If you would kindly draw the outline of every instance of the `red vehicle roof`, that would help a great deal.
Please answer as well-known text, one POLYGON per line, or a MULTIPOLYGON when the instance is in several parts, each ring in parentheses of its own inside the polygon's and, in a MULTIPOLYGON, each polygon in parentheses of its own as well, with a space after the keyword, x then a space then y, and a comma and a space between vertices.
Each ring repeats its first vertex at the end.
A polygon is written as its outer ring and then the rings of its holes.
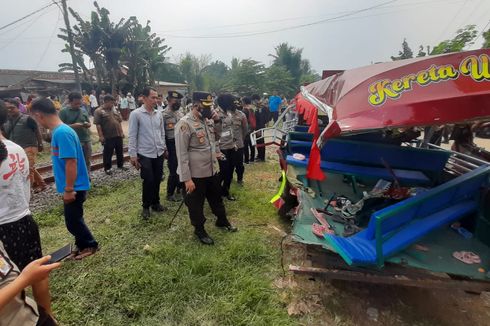
POLYGON ((306 86, 308 92, 333 109, 330 124, 323 132, 331 137, 345 133, 357 133, 378 129, 443 124, 490 118, 490 49, 463 52, 383 63, 352 69, 306 86))

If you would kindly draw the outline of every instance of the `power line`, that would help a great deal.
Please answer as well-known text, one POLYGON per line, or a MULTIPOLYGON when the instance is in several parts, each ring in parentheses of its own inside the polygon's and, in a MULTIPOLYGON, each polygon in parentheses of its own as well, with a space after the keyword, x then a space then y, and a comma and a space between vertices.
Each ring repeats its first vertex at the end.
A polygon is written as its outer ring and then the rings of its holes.
MULTIPOLYGON (((206 27, 190 28, 186 28, 166 30, 157 30, 153 31, 160 34, 186 31, 193 31, 197 30, 200 31, 205 30, 247 26, 251 25, 270 24, 288 21, 309 18, 321 17, 326 15, 311 15, 309 16, 301 16, 270 20, 250 22, 235 24, 229 24, 213 26, 206 27)), ((384 6, 383 9, 397 8, 406 7, 414 7, 422 5, 429 4, 441 3, 450 4, 464 2, 469 0, 458 0, 454 1, 442 0, 425 0, 427 1, 422 1, 406 3, 400 4, 396 6, 384 6)), ((351 13, 354 11, 339 11, 337 12, 333 12, 328 14, 328 16, 347 13, 351 13)), ((372 9, 378 9, 377 7, 372 9)))
POLYGON ((399 0, 390 0, 377 5, 357 10, 352 11, 348 13, 330 18, 328 18, 309 23, 291 26, 281 28, 267 31, 252 32, 238 33, 234 33, 215 35, 186 36, 182 35, 167 35, 168 37, 181 38, 195 38, 199 39, 214 38, 246 37, 273 33, 286 31, 316 25, 325 23, 330 21, 334 21, 342 18, 354 15, 381 7, 391 3, 397 2, 399 0))
POLYGON ((52 6, 57 4, 54 0, 53 2, 32 12, 12 22, 7 24, 0 27, 0 30, 2 30, 23 20, 52 6))
POLYGON ((490 25, 490 19, 487 23, 482 29, 478 35, 474 42, 475 45, 479 39, 482 37, 485 32, 488 26, 489 27, 490 25))
POLYGON ((317 21, 309 23, 291 26, 273 30, 266 31, 236 34, 225 34, 210 36, 189 36, 169 35, 166 36, 177 38, 196 38, 200 39, 211 38, 227 38, 234 37, 232 38, 240 37, 244 37, 260 35, 278 32, 302 28, 315 25, 320 24, 331 21, 350 16, 363 12, 369 11, 386 5, 392 3, 399 1, 397 0, 392 0, 373 6, 350 12, 330 18, 324 19, 317 21))
POLYGON ((31 19, 30 24, 27 25, 25 29, 24 29, 14 37, 2 46, 0 47, 0 51, 4 49, 10 45, 11 43, 17 39, 33 25, 38 19, 50 11, 44 11, 39 15, 31 19))
MULTIPOLYGON (((58 25, 60 18, 61 11, 58 11, 58 15, 55 26, 51 34, 49 41, 48 41, 44 50, 37 64, 35 69, 37 70, 37 69, 43 60, 50 46, 57 29, 58 29, 58 25)), ((59 9, 61 9, 60 7, 59 9)))
POLYGON ((466 0, 456 12, 455 14, 446 26, 442 31, 439 36, 438 39, 442 39, 442 38, 447 31, 459 15, 461 14, 462 10, 465 6, 468 1, 469 0, 466 0))

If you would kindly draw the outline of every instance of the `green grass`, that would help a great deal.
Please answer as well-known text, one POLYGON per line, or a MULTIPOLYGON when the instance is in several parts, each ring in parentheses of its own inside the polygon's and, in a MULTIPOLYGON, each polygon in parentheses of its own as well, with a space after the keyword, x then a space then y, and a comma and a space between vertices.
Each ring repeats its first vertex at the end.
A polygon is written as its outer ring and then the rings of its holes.
MULTIPOLYGON (((272 285, 272 281, 281 276, 279 247, 280 235, 263 225, 267 223, 279 224, 274 208, 268 202, 278 187, 277 178, 279 174, 274 162, 247 167, 245 188, 233 187, 239 201, 225 203, 229 217, 240 229, 238 233, 231 234, 214 228, 214 218, 206 204, 207 229, 216 242, 215 246, 202 246, 195 238, 188 220, 187 209, 183 207, 172 228, 168 229, 169 222, 177 208, 177 204, 170 205, 169 212, 161 215, 153 214, 150 222, 144 222, 139 218, 141 189, 140 180, 125 181, 116 185, 100 187, 92 190, 85 205, 85 218, 101 246, 100 252, 94 256, 80 262, 65 262, 61 269, 51 275, 51 289, 55 315, 63 325, 296 325, 296 320, 289 317, 278 292, 272 285), (143 249, 145 245, 151 246, 147 252, 143 249)), ((73 241, 64 224, 61 205, 48 211, 34 214, 40 226, 44 250, 47 253, 73 241)), ((165 187, 162 183, 162 195, 165 187)))

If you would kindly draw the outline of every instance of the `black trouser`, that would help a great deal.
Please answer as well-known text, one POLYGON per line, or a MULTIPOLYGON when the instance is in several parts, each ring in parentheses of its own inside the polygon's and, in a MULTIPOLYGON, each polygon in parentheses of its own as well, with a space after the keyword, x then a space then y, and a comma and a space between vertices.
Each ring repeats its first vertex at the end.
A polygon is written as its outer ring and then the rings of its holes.
POLYGON ((112 158, 114 151, 116 152, 117 166, 118 168, 122 168, 124 163, 123 154, 123 137, 115 137, 113 138, 109 138, 105 140, 103 151, 103 158, 104 170, 110 170, 112 167, 112 158))
POLYGON ((143 208, 148 208, 151 206, 155 206, 160 204, 160 198, 159 194, 160 190, 160 185, 163 173, 163 169, 164 159, 163 155, 156 158, 151 158, 138 154, 138 159, 140 166, 140 175, 143 180, 142 203, 143 208))
POLYGON ((219 160, 220 172, 219 174, 222 193, 222 196, 228 196, 230 195, 229 191, 235 167, 235 162, 236 150, 234 149, 221 150, 224 155, 226 159, 224 160, 219 160))
POLYGON ((273 111, 275 112, 271 112, 272 116, 273 123, 274 121, 275 123, 278 119, 279 113, 278 111, 273 111))
POLYGON ((27 215, 18 220, 0 225, 0 239, 3 243, 3 245, 10 258, 17 266, 21 271, 32 261, 42 257, 41 243, 38 225, 37 224, 31 215, 27 215))
POLYGON ((234 160, 235 161, 234 164, 237 176, 237 181, 241 182, 242 180, 243 182, 243 177, 245 169, 243 161, 244 157, 244 148, 240 148, 235 151, 234 160))
POLYGON ((178 162, 176 153, 175 140, 173 139, 166 139, 166 143, 168 154, 168 159, 167 164, 168 162, 169 176, 167 182, 167 196, 171 196, 174 194, 175 190, 179 191, 183 188, 182 184, 179 180, 179 175, 178 177, 177 170, 178 162))
POLYGON ((191 193, 186 194, 185 199, 185 203, 188 209, 191 223, 198 232, 204 229, 205 218, 203 208, 205 199, 207 199, 213 213, 217 218, 217 225, 228 225, 225 208, 221 196, 218 174, 214 176, 203 178, 191 178, 195 185, 195 190, 191 193))
POLYGON ((261 139, 259 139, 256 141, 257 145, 257 159, 265 161, 265 149, 266 151, 264 144, 265 143, 263 138, 261 139), (263 146, 258 146, 261 145, 263 146))
POLYGON ((86 191, 76 191, 75 201, 68 204, 64 204, 64 211, 65 223, 68 230, 75 238, 75 243, 79 250, 82 250, 86 248, 94 248, 98 247, 98 243, 97 243, 89 229, 85 223, 83 215, 84 214, 83 205, 86 198, 86 191))
POLYGON ((254 162, 255 158, 255 146, 253 146, 251 141, 250 134, 246 134, 248 135, 245 138, 244 157, 244 161, 245 163, 254 162))

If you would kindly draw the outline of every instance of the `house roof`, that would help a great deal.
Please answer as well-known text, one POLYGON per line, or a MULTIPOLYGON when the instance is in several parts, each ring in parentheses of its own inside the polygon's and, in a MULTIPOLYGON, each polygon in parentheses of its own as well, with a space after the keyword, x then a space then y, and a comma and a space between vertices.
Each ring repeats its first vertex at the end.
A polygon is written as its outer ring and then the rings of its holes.
POLYGON ((26 70, 20 70, 0 69, 0 88, 9 88, 17 85, 32 79, 45 81, 49 81, 57 83, 61 83, 74 82, 74 77, 73 73, 55 72, 44 71, 26 70))
POLYGON ((175 87, 188 87, 188 84, 182 83, 178 83, 162 81, 155 81, 156 85, 160 86, 175 87))

